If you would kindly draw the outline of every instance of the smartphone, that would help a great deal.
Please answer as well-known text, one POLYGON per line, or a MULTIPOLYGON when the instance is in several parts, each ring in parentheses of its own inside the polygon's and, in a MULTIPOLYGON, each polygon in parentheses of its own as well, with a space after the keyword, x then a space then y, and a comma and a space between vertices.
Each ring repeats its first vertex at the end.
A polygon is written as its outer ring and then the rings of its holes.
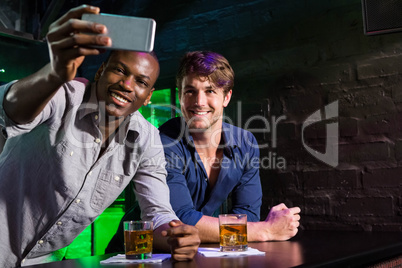
POLYGON ((100 48, 122 50, 128 50, 146 52, 151 52, 154 47, 154 42, 156 26, 155 20, 148 18, 124 16, 109 14, 101 13, 99 15, 93 14, 82 14, 82 20, 84 20, 99 23, 105 25, 109 31, 105 35, 112 39, 112 47, 97 47, 100 48))

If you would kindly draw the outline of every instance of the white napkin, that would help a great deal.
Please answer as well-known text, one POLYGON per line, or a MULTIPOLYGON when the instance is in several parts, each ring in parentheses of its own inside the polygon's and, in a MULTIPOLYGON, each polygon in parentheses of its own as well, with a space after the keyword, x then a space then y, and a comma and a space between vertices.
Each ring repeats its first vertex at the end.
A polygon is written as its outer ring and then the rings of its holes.
POLYGON ((119 254, 115 256, 114 256, 100 262, 101 264, 118 263, 158 263, 170 258, 171 256, 171 254, 152 254, 152 258, 146 259, 126 259, 125 254, 119 254))
POLYGON ((253 249, 255 248, 248 247, 248 250, 244 251, 229 251, 221 252, 219 248, 199 248, 198 251, 200 253, 204 256, 207 257, 213 257, 232 256, 240 256, 259 255, 265 255, 265 252, 260 251, 257 249, 253 249))

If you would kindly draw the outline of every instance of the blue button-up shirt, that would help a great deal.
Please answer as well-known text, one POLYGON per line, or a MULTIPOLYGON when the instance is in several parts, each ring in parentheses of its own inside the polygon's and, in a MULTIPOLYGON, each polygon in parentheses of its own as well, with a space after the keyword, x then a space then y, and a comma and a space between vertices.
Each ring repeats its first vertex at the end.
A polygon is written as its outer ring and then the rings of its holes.
POLYGON ((222 131, 223 144, 224 152, 220 172, 214 188, 209 192, 207 172, 194 146, 192 137, 189 133, 185 121, 180 118, 174 118, 162 125, 159 129, 164 148, 168 174, 167 181, 170 191, 170 201, 177 216, 186 224, 195 225, 203 215, 212 216, 217 209, 223 204, 231 192, 232 209, 229 213, 240 213, 247 214, 248 221, 260 221, 260 209, 262 202, 262 191, 259 173, 259 148, 254 136, 250 132, 223 122, 222 131))
POLYGON ((101 115, 95 92, 95 86, 86 88, 85 84, 75 81, 71 81, 58 90, 55 95, 33 122, 22 125, 15 124, 7 117, 2 106, 4 96, 11 84, 0 87, 0 124, 4 129, 8 138, 0 158, 0 267, 13 267, 21 265, 29 265, 52 260, 51 252, 66 246, 115 200, 132 179, 134 182, 134 190, 140 206, 143 219, 154 221, 154 228, 177 218, 169 203, 169 190, 166 183, 165 161, 158 131, 137 112, 126 119, 103 154, 99 157, 103 140, 99 125, 101 115))

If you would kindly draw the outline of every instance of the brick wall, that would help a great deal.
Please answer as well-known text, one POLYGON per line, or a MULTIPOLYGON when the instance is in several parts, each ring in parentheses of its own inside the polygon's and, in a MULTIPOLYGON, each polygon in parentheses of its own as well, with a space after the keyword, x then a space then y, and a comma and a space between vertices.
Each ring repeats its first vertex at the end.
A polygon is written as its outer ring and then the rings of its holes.
POLYGON ((401 83, 402 33, 397 33, 379 36, 364 36, 363 31, 361 0, 345 1, 256 1, 198 1, 180 5, 181 12, 159 26, 156 49, 159 53, 162 65, 160 86, 171 86, 179 57, 187 50, 208 49, 220 52, 228 58, 237 73, 232 102, 225 112, 228 118, 238 126, 260 130, 253 132, 261 145, 261 179, 264 192, 262 218, 266 217, 270 207, 281 202, 289 206, 300 206, 302 210, 302 227, 306 229, 334 229, 375 231, 402 230, 402 122, 402 87, 401 83), (306 150, 307 146, 321 153, 325 153, 327 132, 326 127, 331 123, 338 123, 338 165, 333 167, 320 161, 306 150), (321 115, 325 118, 324 106, 336 100, 338 104, 338 117, 307 126, 303 131, 305 147, 302 142, 302 126, 309 115, 321 108, 321 115))

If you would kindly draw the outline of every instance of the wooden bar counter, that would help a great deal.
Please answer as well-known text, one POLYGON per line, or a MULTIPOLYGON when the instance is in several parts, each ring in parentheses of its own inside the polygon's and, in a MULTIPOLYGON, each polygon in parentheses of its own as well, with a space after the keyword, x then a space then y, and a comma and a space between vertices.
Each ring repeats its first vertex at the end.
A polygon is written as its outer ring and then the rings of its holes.
MULTIPOLYGON (((265 256, 220 257, 205 257, 198 253, 192 262, 175 262, 168 260, 158 264, 110 264, 104 265, 100 264, 101 260, 106 259, 117 254, 112 254, 88 257, 74 260, 67 260, 60 262, 29 266, 33 268, 59 268, 108 267, 117 267, 121 268, 126 267, 176 267, 180 268, 193 267, 201 267, 214 268, 223 267, 227 268, 244 267, 272 267, 276 268, 287 267, 366 267, 389 261, 386 267, 393 267, 392 264, 398 264, 402 267, 402 232, 364 232, 342 231, 300 231, 295 237, 288 241, 276 242, 248 243, 250 247, 266 252, 265 256)), ((202 247, 218 247, 218 244, 203 244, 202 247)))

